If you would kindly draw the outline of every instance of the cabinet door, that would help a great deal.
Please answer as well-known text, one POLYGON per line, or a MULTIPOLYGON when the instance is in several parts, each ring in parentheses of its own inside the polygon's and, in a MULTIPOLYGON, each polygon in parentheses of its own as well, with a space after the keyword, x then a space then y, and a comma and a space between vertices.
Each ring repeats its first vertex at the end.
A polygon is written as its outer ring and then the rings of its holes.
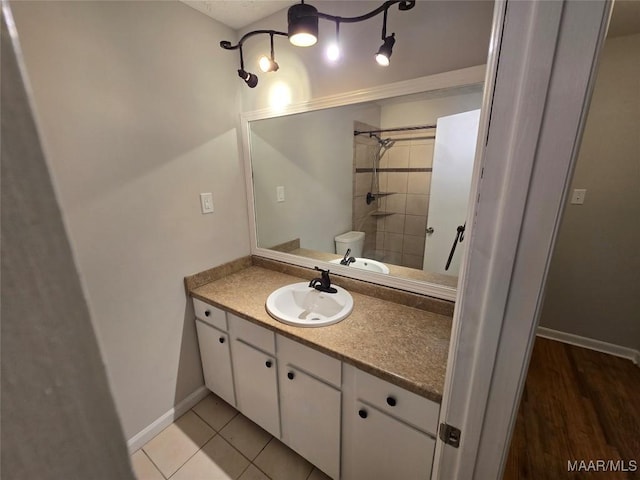
POLYGON ((236 405, 234 393, 229 344, 229 340, 228 335, 201 321, 197 320, 196 325, 205 383, 208 388, 222 398, 231 405, 236 405))
POLYGON ((235 338, 232 348, 232 354, 237 402, 237 407, 242 413, 276 437, 280 439, 280 424, 278 404, 277 373, 276 361, 274 356, 265 353, 235 338))
POLYGON ((282 419, 282 440, 293 449, 335 480, 339 478, 340 466, 340 415, 341 395, 340 391, 290 366, 286 366, 280 370, 280 392, 282 419))
POLYGON ((343 480, 395 480, 399 479, 424 480, 430 479, 435 440, 424 433, 373 408, 360 402, 355 402, 355 408, 351 407, 349 411, 345 411, 345 429, 351 429, 350 434, 346 434, 343 459, 343 480))

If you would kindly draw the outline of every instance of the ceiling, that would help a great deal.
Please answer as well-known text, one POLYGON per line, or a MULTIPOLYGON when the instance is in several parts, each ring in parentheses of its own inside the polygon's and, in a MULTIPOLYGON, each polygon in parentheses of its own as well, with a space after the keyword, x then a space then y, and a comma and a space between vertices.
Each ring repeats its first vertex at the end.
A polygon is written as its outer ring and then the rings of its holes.
POLYGON ((296 0, 179 0, 184 3, 226 25, 236 30, 240 29, 257 21, 269 16, 278 11, 300 2, 296 0))
MULTIPOLYGON (((237 30, 269 16, 300 1, 296 0, 179 0, 184 3, 226 25, 237 30)), ((616 0, 608 33, 609 38, 640 33, 640 0, 616 0)))

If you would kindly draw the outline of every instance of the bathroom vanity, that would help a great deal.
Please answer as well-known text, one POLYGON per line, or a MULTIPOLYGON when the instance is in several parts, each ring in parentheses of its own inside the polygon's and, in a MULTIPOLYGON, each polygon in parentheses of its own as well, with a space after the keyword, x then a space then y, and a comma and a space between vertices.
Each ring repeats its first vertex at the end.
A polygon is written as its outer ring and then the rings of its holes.
POLYGON ((189 293, 193 299, 198 337, 206 386, 237 409, 334 479, 429 479, 431 471, 445 371, 451 320, 449 316, 377 298, 375 286, 364 285, 374 297, 358 293, 354 281, 335 277, 333 282, 350 290, 354 301, 353 313, 340 323, 318 328, 301 328, 278 322, 265 311, 265 301, 271 292, 285 285, 307 280, 314 273, 305 269, 284 273, 248 263, 230 274, 214 275, 215 279, 203 284, 186 282, 189 293))

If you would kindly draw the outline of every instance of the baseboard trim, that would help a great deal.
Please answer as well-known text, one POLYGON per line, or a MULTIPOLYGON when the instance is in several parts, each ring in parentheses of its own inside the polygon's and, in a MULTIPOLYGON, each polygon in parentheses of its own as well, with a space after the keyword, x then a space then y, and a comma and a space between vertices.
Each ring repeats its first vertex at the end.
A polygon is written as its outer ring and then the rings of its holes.
POLYGON ((640 351, 625 347, 569 333, 559 331, 543 327, 537 327, 537 336, 558 341, 612 355, 624 358, 631 360, 635 364, 640 366, 640 351))
POLYGON ((138 433, 128 440, 127 445, 130 454, 134 453, 169 425, 176 419, 185 413, 194 406, 202 399, 206 397, 209 391, 205 386, 202 386, 188 396, 177 405, 168 411, 138 433))

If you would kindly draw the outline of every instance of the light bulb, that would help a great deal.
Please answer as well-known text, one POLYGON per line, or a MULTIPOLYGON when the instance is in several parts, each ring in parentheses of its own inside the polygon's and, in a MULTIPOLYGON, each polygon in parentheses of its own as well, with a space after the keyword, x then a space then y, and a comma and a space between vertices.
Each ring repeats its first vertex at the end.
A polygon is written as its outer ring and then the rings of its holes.
POLYGON ((314 45, 317 41, 317 37, 310 33, 301 32, 303 33, 297 33, 293 35, 289 38, 291 44, 301 47, 306 47, 314 45))
POLYGON ((273 72, 278 70, 279 69, 279 65, 271 58, 266 56, 267 55, 262 55, 264 56, 261 56, 258 62, 260 69, 264 72, 273 72))
POLYGON ((388 57, 382 54, 377 54, 375 58, 376 58, 377 63, 382 66, 389 66, 390 62, 388 57))
POLYGON ((266 73, 270 70, 271 64, 270 60, 267 56, 263 55, 264 56, 261 56, 258 63, 261 70, 266 73))
POLYGON ((339 46, 335 43, 333 43, 328 46, 326 50, 326 55, 328 60, 332 62, 333 62, 337 61, 340 57, 340 51, 339 46))

